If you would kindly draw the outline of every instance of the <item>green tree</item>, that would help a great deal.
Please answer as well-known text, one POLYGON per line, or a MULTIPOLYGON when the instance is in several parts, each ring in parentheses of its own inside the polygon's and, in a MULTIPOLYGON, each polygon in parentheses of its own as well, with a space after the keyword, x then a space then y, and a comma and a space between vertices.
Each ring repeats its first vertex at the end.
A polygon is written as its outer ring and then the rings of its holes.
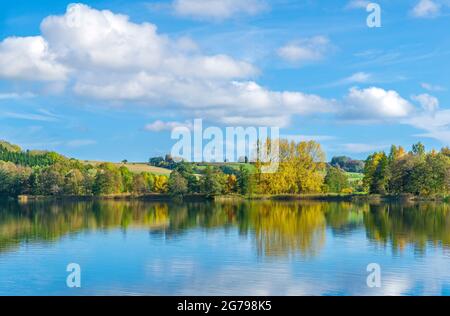
POLYGON ((425 155, 425 147, 420 141, 412 146, 412 154, 417 156, 421 156, 425 155))
POLYGON ((207 166, 205 170, 204 176, 203 176, 201 185, 202 191, 207 197, 212 197, 223 193, 226 185, 226 178, 222 172, 218 169, 207 166))
POLYGON ((252 186, 251 181, 251 177, 250 173, 248 169, 241 165, 237 177, 237 183, 238 193, 242 194, 243 195, 251 195, 251 190, 252 186))
POLYGON ((169 193, 170 195, 178 197, 183 197, 187 192, 188 194, 188 181, 177 171, 173 171, 170 175, 168 183, 169 193))
POLYGON ((327 168, 327 173, 324 180, 324 184, 325 188, 324 188, 326 192, 341 193, 343 189, 349 188, 350 186, 349 185, 348 178, 345 172, 339 168, 331 167, 327 168))
POLYGON ((39 182, 42 187, 41 192, 45 195, 59 195, 64 193, 64 185, 65 179, 63 173, 62 166, 58 164, 52 165, 44 168, 40 174, 39 182))
POLYGON ((132 172, 130 172, 128 168, 124 166, 121 166, 119 169, 122 183, 122 187, 121 191, 124 192, 132 192, 133 188, 133 176, 132 172))
POLYGON ((16 196, 20 194, 24 194, 29 193, 29 179, 31 175, 31 169, 26 167, 18 166, 10 162, 6 162, 0 161, 0 196, 16 196))
POLYGON ((64 192, 65 194, 74 195, 81 195, 86 194, 86 192, 84 176, 81 171, 77 169, 74 169, 65 175, 64 192))
POLYGON ((96 195, 113 194, 122 192, 123 184, 122 185, 121 173, 119 169, 110 163, 104 163, 99 165, 93 186, 93 193, 96 195))
POLYGON ((145 190, 147 193, 152 192, 154 191, 155 181, 155 176, 152 174, 148 172, 143 172, 141 173, 143 177, 145 182, 146 190, 145 190))
POLYGON ((369 193, 378 194, 383 194, 387 193, 388 186, 389 180, 389 167, 388 158, 384 152, 379 152, 371 155, 366 159, 365 163, 363 183, 366 189, 369 193))
POLYGON ((146 180, 144 175, 142 174, 138 174, 133 176, 132 188, 132 192, 138 194, 143 194, 147 192, 148 192, 148 188, 146 180))
POLYGON ((176 171, 184 178, 186 179, 188 187, 188 191, 191 193, 198 193, 199 191, 199 181, 197 177, 194 173, 192 166, 192 164, 185 162, 179 162, 174 169, 176 171))

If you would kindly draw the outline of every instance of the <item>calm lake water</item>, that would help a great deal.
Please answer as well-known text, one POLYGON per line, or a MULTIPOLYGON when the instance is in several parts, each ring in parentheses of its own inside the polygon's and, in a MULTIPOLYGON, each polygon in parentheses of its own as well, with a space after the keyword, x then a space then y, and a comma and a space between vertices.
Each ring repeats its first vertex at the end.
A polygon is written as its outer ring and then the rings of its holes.
POLYGON ((0 295, 341 295, 450 295, 450 205, 435 203, 411 204, 365 204, 310 202, 277 202, 169 203, 106 201, 90 202, 39 202, 20 205, 12 202, 0 202, 0 295), (66 283, 68 263, 78 263, 81 267, 81 288, 68 288, 66 283), (381 288, 369 288, 366 283, 367 267, 372 262, 381 266, 381 288))

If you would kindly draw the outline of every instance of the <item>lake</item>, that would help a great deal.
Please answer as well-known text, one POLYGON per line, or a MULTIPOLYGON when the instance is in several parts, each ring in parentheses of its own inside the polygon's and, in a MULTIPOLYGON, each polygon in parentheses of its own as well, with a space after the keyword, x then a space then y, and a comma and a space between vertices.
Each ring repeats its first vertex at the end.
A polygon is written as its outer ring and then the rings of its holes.
POLYGON ((127 201, 48 202, 20 204, 13 202, 0 202, 0 295, 450 295, 450 206, 442 203, 390 204, 377 204, 338 202, 277 202, 273 201, 176 203, 127 201), (81 266, 81 288, 69 288, 65 282, 69 274, 65 269, 70 262, 81 266), (366 280, 370 273, 366 267, 372 263, 379 265, 381 274, 381 287, 368 287, 366 280))

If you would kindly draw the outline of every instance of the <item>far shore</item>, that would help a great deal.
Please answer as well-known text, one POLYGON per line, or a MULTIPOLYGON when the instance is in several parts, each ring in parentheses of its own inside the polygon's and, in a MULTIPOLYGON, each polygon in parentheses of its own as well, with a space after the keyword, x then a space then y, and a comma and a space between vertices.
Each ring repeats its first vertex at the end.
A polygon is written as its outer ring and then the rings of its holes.
POLYGON ((143 195, 129 194, 116 194, 96 196, 91 195, 87 196, 62 195, 58 196, 26 195, 20 195, 16 197, 6 197, 6 199, 12 199, 24 203, 35 201, 80 201, 103 200, 131 200, 154 201, 169 202, 175 200, 181 200, 189 202, 202 201, 209 201, 213 200, 217 201, 244 200, 261 200, 284 201, 307 201, 340 202, 403 202, 426 201, 447 202, 447 198, 442 196, 417 196, 409 194, 394 195, 356 194, 327 194, 323 193, 311 194, 291 194, 269 195, 260 195, 244 196, 236 194, 230 195, 221 195, 213 197, 209 197, 203 194, 194 194, 186 195, 181 198, 167 194, 157 193, 141 194, 143 195))

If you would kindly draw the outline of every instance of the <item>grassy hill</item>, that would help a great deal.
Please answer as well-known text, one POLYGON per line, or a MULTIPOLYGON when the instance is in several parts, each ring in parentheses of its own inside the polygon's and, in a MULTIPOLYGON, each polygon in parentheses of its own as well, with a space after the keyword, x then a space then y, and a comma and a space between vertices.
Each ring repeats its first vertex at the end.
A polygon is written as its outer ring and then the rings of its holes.
POLYGON ((347 175, 350 183, 360 181, 362 181, 364 174, 362 173, 346 172, 347 175))
POLYGON ((21 150, 21 148, 19 146, 15 145, 3 140, 0 140, 0 147, 2 147, 8 151, 13 152, 20 152, 21 150))
MULTIPOLYGON (((112 163, 118 167, 124 166, 134 173, 148 172, 157 175, 168 175, 172 172, 169 169, 152 166, 147 163, 131 162, 127 162, 129 163, 112 163)), ((105 161, 95 161, 83 160, 85 161, 81 161, 86 164, 90 164, 94 166, 96 166, 102 163, 105 163, 105 161)))

